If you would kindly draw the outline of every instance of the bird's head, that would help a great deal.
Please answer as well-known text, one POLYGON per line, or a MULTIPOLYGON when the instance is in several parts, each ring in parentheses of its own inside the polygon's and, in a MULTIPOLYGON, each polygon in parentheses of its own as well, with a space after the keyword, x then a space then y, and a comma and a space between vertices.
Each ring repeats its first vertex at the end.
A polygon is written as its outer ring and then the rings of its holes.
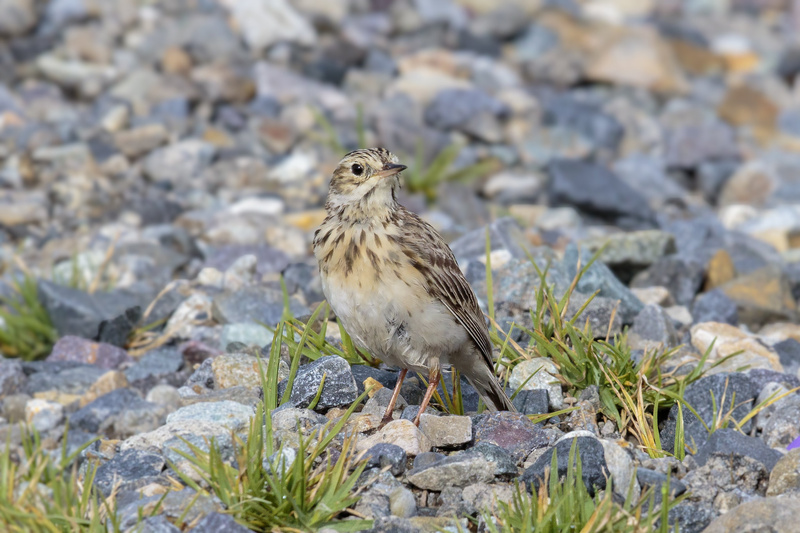
POLYGON ((395 188, 400 186, 399 173, 408 167, 398 164, 398 157, 384 148, 371 148, 352 151, 344 156, 337 166, 331 179, 328 197, 328 205, 335 208, 345 206, 359 207, 364 210, 370 210, 390 207, 396 203, 394 194, 395 188))

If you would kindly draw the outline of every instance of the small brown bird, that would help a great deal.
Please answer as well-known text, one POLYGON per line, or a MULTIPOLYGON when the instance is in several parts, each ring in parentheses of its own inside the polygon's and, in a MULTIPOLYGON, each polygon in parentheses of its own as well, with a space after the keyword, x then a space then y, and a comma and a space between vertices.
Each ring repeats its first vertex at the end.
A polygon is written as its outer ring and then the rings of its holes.
POLYGON ((333 173, 326 204, 327 216, 315 233, 314 250, 319 266, 323 290, 330 305, 355 343, 386 363, 401 369, 393 395, 383 419, 384 424, 392 420, 393 409, 407 371, 428 372, 429 385, 419 410, 422 414, 439 382, 441 364, 450 364, 465 376, 492 410, 515 410, 494 373, 492 349, 486 324, 475 295, 459 268, 453 253, 434 228, 397 202, 395 192, 400 186, 399 173, 408 167, 398 164, 398 158, 383 147, 353 151, 344 156, 333 173))

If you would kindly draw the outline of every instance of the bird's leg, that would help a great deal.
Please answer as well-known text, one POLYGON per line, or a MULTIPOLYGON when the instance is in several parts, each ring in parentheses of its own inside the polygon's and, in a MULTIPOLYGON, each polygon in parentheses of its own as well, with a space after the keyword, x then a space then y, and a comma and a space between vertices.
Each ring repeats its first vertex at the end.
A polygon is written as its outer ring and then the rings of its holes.
POLYGON ((441 374, 438 365, 430 368, 429 379, 429 384, 419 408, 418 414, 415 418, 414 423, 417 427, 419 424, 421 415, 427 407, 433 394, 437 389, 440 379, 441 374))
POLYGON ((393 420, 393 411, 396 403, 399 396, 402 384, 407 373, 407 369, 403 369, 399 373, 395 387, 391 398, 386 410, 383 418, 379 426, 382 427, 393 420))

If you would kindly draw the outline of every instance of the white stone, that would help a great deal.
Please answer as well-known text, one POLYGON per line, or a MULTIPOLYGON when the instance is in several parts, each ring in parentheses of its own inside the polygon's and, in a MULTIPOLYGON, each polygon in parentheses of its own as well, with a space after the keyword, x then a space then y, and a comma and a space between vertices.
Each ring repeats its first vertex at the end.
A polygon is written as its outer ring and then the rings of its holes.
POLYGON ((408 456, 415 456, 431 450, 431 445, 430 440, 409 420, 402 419, 390 422, 375 434, 358 440, 356 447, 357 452, 367 450, 376 444, 383 443, 387 443, 396 445, 404 449, 408 456))
POLYGON ((549 405, 552 410, 559 410, 563 408, 563 394, 560 383, 556 377, 558 370, 554 363, 548 359, 542 358, 535 358, 522 362, 515 366, 509 379, 509 385, 512 391, 516 391, 524 383, 521 390, 526 390, 545 389, 548 393, 549 405), (533 373, 534 375, 525 383, 525 382, 533 373))
POLYGON ((42 399, 33 399, 28 401, 25 407, 25 420, 37 430, 41 432, 54 428, 60 424, 64 419, 64 408, 61 404, 42 399))
POLYGON ((290 41, 309 46, 314 45, 317 40, 317 35, 312 25, 289 4, 288 0, 223 0, 222 2, 231 12, 236 25, 240 31, 247 45, 255 52, 260 52, 274 44, 283 41, 290 41))

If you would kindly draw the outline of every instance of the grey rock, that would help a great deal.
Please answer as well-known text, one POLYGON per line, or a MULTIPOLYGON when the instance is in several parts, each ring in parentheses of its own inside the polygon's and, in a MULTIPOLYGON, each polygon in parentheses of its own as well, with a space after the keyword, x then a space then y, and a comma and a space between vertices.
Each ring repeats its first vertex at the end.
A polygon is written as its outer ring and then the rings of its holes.
POLYGON ((446 458, 446 455, 438 452, 424 452, 419 454, 414 458, 412 466, 415 469, 423 469, 440 461, 446 458))
POLYGON ((189 377, 185 385, 179 391, 182 396, 192 396, 213 390, 215 385, 213 368, 212 370, 213 358, 209 357, 202 362, 189 377))
POLYGON ((56 390, 63 393, 79 395, 84 394, 107 370, 94 365, 64 362, 53 362, 41 361, 32 363, 23 363, 23 367, 29 376, 28 380, 24 387, 23 392, 32 395, 38 392, 56 390))
POLYGON ((719 513, 715 511, 710 503, 704 502, 696 502, 684 500, 668 511, 668 522, 671 528, 678 523, 679 529, 682 533, 702 533, 710 523, 717 517, 719 513))
POLYGON ((233 401, 220 401, 207 403, 197 403, 183 407, 167 417, 167 423, 194 421, 207 422, 221 425, 232 431, 240 431, 247 428, 254 413, 252 408, 233 401))
POLYGON ((514 457, 507 451, 503 448, 489 442, 483 441, 470 448, 471 452, 482 454, 490 463, 494 464, 494 472, 495 476, 511 476, 515 477, 519 474, 514 457))
POLYGON ((656 286, 662 286, 667 288, 675 301, 679 305, 690 306, 700 289, 705 275, 704 264, 685 256, 673 255, 661 259, 645 270, 634 277, 631 286, 641 288, 656 286))
POLYGON ((704 123, 686 125, 668 129, 665 136, 665 161, 670 168, 695 168, 704 162, 729 159, 738 157, 735 139, 734 130, 721 120, 715 120, 704 123))
POLYGON ((756 368, 747 370, 747 375, 754 383, 762 396, 765 392, 767 385, 776 383, 781 385, 787 389, 791 389, 800 388, 800 378, 793 374, 775 371, 770 369, 762 368, 756 368))
POLYGON ((507 412, 494 412, 476 416, 473 420, 474 441, 476 445, 485 442, 499 446, 508 452, 519 462, 533 450, 546 447, 552 445, 554 439, 552 433, 534 424, 524 414, 507 412))
POLYGON ((171 523, 162 515, 156 515, 144 519, 135 529, 135 533, 179 533, 181 530, 171 523))
POLYGON ((13 424, 25 421, 25 408, 27 404, 32 398, 26 394, 11 394, 3 397, 2 402, 2 415, 8 423, 13 424))
POLYGON ((666 349, 676 347, 679 343, 679 339, 671 318, 667 314, 661 306, 650 304, 645 306, 635 319, 629 334, 629 341, 632 348, 648 350, 659 348, 666 349))
MULTIPOLYGON (((685 443, 696 450, 705 443, 709 436, 705 426, 713 423, 714 411, 712 400, 712 393, 716 402, 717 410, 725 413, 732 409, 732 417, 739 421, 752 409, 755 399, 759 392, 754 382, 745 375, 738 373, 721 373, 703 377, 687 387, 684 396, 684 400, 695 409, 702 419, 697 417, 687 409, 683 410, 685 443), (721 405, 722 398, 725 398, 725 404, 721 405)), ((662 442, 665 450, 672 452, 674 447, 675 426, 677 421, 678 409, 674 405, 670 410, 662 436, 662 442)), ((752 425, 752 421, 748 421, 741 429, 747 433, 752 425)))
POLYGON ((166 464, 164 459, 160 454, 150 453, 139 450, 126 450, 117 454, 110 460, 98 466, 94 481, 94 486, 108 497, 116 483, 120 483, 122 489, 128 490, 138 488, 147 484, 160 474, 166 464))
MULTIPOLYGON (((547 390, 543 389, 535 389, 533 390, 522 390, 518 391, 512 402, 517 411, 525 415, 542 414, 549 412, 549 402, 547 390)), ((510 397, 515 391, 507 390, 510 397)))
POLYGON ((768 471, 772 470, 776 463, 782 456, 780 452, 769 447, 760 439, 745 435, 738 431, 728 428, 723 428, 717 430, 709 436, 707 440, 697 451, 694 457, 699 466, 705 465, 711 455, 721 455, 725 456, 738 455, 749 457, 762 463, 768 471))
POLYGON ((183 354, 174 347, 163 347, 149 351, 139 358, 135 364, 124 371, 126 377, 131 384, 145 380, 162 378, 176 373, 184 366, 183 354))
MULTIPOLYGON (((400 447, 392 444, 384 443, 379 443, 367 450, 364 456, 368 468, 381 468, 390 467, 389 471, 395 476, 398 476, 405 472, 407 459, 407 453, 400 447)), ((421 456, 416 456, 415 461, 421 456)))
POLYGON ((781 362, 785 370, 792 369, 797 370, 800 366, 800 342, 792 338, 790 338, 774 345, 773 348, 778 354, 781 362))
MULTIPOLYGON (((242 323, 263 323, 269 325, 277 324, 282 318, 284 307, 283 293, 279 290, 258 286, 245 288, 237 291, 224 293, 214 298, 212 310, 215 318, 223 324, 242 323)), ((301 316, 309 313, 308 308, 293 298, 290 301, 290 311, 296 316, 301 316)))
POLYGON ((689 197, 689 192, 678 183, 669 177, 664 163, 662 159, 653 155, 633 154, 627 157, 617 160, 613 167, 614 172, 627 184, 645 198, 650 206, 659 210, 676 203, 685 203, 689 197))
POLYGON ((719 289, 715 289, 698 295, 694 301, 692 308, 692 315, 694 323, 715 322, 719 322, 734 325, 738 325, 739 320, 738 313, 738 308, 735 302, 719 289))
POLYGON ((653 487, 657 499, 660 497, 663 486, 669 483, 669 494, 674 497, 684 493, 687 487, 674 476, 669 476, 657 471, 640 467, 636 469, 636 477, 643 490, 648 488, 653 487))
POLYGON ((731 533, 742 531, 745 524, 746 531, 761 532, 784 532, 794 531, 800 521, 800 496, 790 496, 760 499, 743 503, 716 519, 705 529, 705 533, 731 533))
POLYGON ((0 399, 21 391, 27 381, 27 377, 23 370, 23 367, 20 361, 16 359, 4 359, 0 358, 0 399))
POLYGON ((769 484, 767 490, 767 496, 776 496, 788 493, 796 493, 800 492, 800 449, 792 449, 778 460, 770 473, 769 484))
POLYGON ((549 163, 547 169, 550 179, 548 186, 549 203, 554 206, 569 205, 577 207, 588 214, 607 220, 618 221, 625 219, 633 220, 640 225, 651 225, 654 219, 654 215, 645 198, 621 180, 609 170, 601 166, 577 160, 555 159, 549 163))
POLYGON ((142 399, 135 390, 127 388, 117 389, 97 398, 77 411, 69 417, 71 426, 89 432, 96 433, 106 428, 122 413, 126 411, 137 411, 145 413, 152 413, 161 412, 156 405, 142 399))
POLYGON ((526 469, 520 477, 520 481, 532 486, 538 487, 545 477, 545 471, 551 466, 552 454, 556 454, 559 478, 566 475, 568 469, 570 449, 574 441, 576 446, 576 458, 580 457, 582 469, 582 479, 587 489, 593 494, 596 490, 605 488, 607 478, 609 474, 606 463, 603 445, 596 439, 591 437, 575 437, 577 438, 561 440, 553 449, 547 451, 531 466, 526 469))
POLYGON ((218 513, 224 510, 222 504, 218 498, 205 494, 198 495, 194 489, 187 487, 179 491, 168 492, 165 496, 156 495, 135 500, 119 510, 120 523, 120 529, 127 532, 138 523, 140 508, 160 502, 159 513, 172 522, 176 522, 181 518, 185 524, 197 523, 205 516, 211 513, 218 513))
POLYGON ((768 413, 763 412, 759 414, 759 425, 763 424, 763 428, 761 437, 769 447, 778 448, 785 448, 796 439, 800 431, 800 396, 795 394, 777 402, 768 408, 768 413), (767 415, 762 418, 762 414, 767 415), (763 423, 762 419, 767 419, 763 423))
POLYGON ((213 512, 208 514, 193 527, 190 531, 193 533, 216 533, 220 532, 233 533, 249 533, 251 530, 236 522, 233 516, 229 514, 224 514, 217 512, 213 512))
POLYGON ((439 129, 462 129, 475 119, 475 116, 485 113, 498 117, 507 115, 509 111, 505 105, 483 92, 475 89, 444 89, 437 94, 425 110, 424 117, 428 124, 439 129))
MULTIPOLYGON (((254 255, 257 261, 256 273, 261 276, 271 273, 284 272, 290 264, 290 259, 282 250, 266 245, 252 245, 224 244, 212 248, 208 252, 203 266, 217 269, 224 272, 233 265, 236 260, 245 255, 254 255)), ((294 292, 287 284, 290 294, 294 292)))
POLYGON ((607 114, 596 106, 589 103, 582 102, 569 95, 553 95, 543 99, 542 103, 544 124, 551 127, 555 126, 574 131, 585 138, 593 145, 612 152, 616 151, 624 133, 624 128, 615 118, 607 114))
POLYGON ((0 37, 12 37, 24 35, 36 25, 38 17, 38 12, 34 0, 4 0, 0 2, 0 37))
POLYGON ((168 182, 188 185, 193 180, 199 177, 203 170, 211 163, 216 151, 213 145, 196 139, 188 139, 153 151, 146 158, 144 162, 144 172, 153 182, 168 182))
POLYGON ((142 308, 146 307, 154 295, 134 293, 121 289, 91 294, 47 281, 41 280, 38 284, 38 293, 40 301, 50 316, 56 329, 61 336, 72 335, 89 339, 96 339, 99 333, 101 323, 126 314, 127 310, 138 306, 142 308))
POLYGON ((416 498, 412 491, 404 487, 398 487, 390 493, 389 498, 390 511, 392 515, 407 518, 416 515, 417 511, 416 498))
POLYGON ((129 335, 139 322, 142 317, 142 311, 140 306, 135 306, 125 310, 123 313, 115 317, 101 321, 98 326, 98 331, 97 340, 101 343, 105 343, 119 347, 123 347, 127 344, 129 335))
POLYGON ((447 457, 421 468, 414 468, 406 473, 406 479, 416 487, 429 490, 441 491, 446 487, 461 487, 480 482, 491 482, 494 478, 495 465, 489 461, 480 453, 461 452, 447 457))
POLYGON ((583 308, 589 297, 579 292, 574 292, 568 303, 564 319, 572 320, 580 310, 582 312, 576 322, 583 326, 587 321, 595 338, 604 338, 609 334, 611 338, 622 331, 622 318, 617 300, 596 296, 583 308))
POLYGON ((115 369, 123 363, 133 361, 126 351, 110 344, 93 342, 84 338, 69 335, 58 340, 47 359, 50 362, 74 362, 91 364, 106 369, 115 369))
MULTIPOLYGON (((332 407, 348 406, 358 398, 356 383, 348 363, 343 359, 337 356, 325 356, 299 368, 293 386, 289 402, 296 407, 307 407, 315 397, 325 375, 325 379, 320 397, 316 406, 317 409, 328 409, 332 407)), ((284 381, 279 393, 286 386, 284 381)))

